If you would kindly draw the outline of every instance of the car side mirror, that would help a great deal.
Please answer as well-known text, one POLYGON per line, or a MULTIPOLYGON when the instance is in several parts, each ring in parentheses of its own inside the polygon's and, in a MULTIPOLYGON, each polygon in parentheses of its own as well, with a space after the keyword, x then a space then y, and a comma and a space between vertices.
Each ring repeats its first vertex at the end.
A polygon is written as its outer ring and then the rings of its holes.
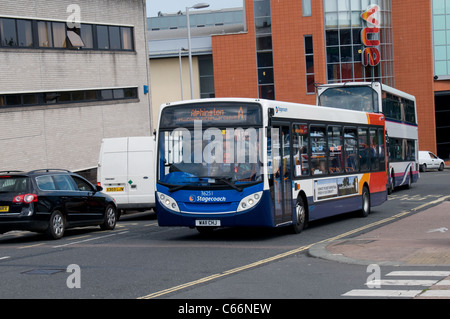
POLYGON ((96 187, 96 191, 100 192, 103 191, 103 187, 98 185, 96 187))

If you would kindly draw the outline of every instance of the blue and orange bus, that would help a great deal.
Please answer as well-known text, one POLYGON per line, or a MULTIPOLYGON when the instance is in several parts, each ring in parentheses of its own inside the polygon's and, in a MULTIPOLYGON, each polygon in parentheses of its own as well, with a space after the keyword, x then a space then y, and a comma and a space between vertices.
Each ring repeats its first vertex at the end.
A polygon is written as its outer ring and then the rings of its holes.
POLYGON ((381 205, 387 199, 385 126, 384 115, 378 114, 258 99, 240 99, 224 98, 195 100, 166 104, 160 107, 157 131, 156 190, 157 217, 160 226, 185 226, 198 229, 201 233, 219 227, 274 227, 289 226, 298 234, 309 221, 353 211, 360 211, 362 216, 367 216, 373 206, 381 205))

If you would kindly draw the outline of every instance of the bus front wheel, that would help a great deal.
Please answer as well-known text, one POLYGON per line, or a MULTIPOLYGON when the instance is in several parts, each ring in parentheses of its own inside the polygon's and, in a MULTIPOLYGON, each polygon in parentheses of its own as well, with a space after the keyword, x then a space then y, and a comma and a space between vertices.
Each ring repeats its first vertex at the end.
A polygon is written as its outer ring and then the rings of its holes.
POLYGON ((298 234, 299 233, 305 228, 307 217, 306 206, 301 196, 298 197, 295 209, 295 214, 294 218, 293 229, 294 233, 298 234))

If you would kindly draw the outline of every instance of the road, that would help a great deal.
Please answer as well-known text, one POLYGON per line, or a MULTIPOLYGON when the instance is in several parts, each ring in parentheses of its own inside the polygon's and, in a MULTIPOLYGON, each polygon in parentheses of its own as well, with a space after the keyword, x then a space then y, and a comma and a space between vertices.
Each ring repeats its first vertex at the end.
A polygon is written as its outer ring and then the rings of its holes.
MULTIPOLYGON (((353 298, 344 294, 350 291, 365 287, 370 273, 366 266, 339 263, 309 256, 308 249, 311 245, 328 240, 351 237, 389 222, 388 218, 401 212, 423 207, 439 198, 450 194, 449 171, 423 173, 419 182, 409 190, 403 189, 395 191, 386 203, 373 209, 368 218, 359 218, 349 214, 312 223, 302 234, 294 235, 283 229, 220 229, 207 236, 199 234, 196 230, 184 228, 158 228, 155 214, 150 212, 124 215, 114 231, 104 232, 95 227, 68 230, 64 238, 57 241, 48 240, 43 235, 26 232, 11 232, 0 236, 0 298, 115 299, 176 299, 186 306, 184 300, 205 299, 322 299, 353 298)), ((384 267, 380 270, 383 276, 399 270, 410 271, 419 269, 412 267, 384 267)), ((450 266, 446 268, 431 267, 420 270, 432 270, 450 271, 450 266)))

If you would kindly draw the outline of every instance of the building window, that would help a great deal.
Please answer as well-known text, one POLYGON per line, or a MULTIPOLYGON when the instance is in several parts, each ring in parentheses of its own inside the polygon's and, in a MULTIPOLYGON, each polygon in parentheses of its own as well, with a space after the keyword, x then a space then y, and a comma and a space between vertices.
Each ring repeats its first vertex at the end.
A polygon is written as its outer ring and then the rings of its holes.
POLYGON ((450 34, 449 36, 450 28, 450 1, 440 0, 432 0, 433 29, 434 62, 435 77, 436 76, 441 79, 450 79, 450 34))
POLYGON ((53 47, 53 40, 51 28, 51 22, 40 21, 37 23, 38 29, 39 48, 40 47, 49 48, 53 47))
POLYGON ((83 90, 69 91, 36 93, 14 94, 8 94, 0 95, 0 108, 11 107, 15 107, 56 104, 79 103, 84 102, 122 100, 133 99, 138 98, 138 92, 137 88, 118 88, 114 89, 83 90))
POLYGON ((324 6, 324 18, 326 42, 327 79, 328 83, 355 81, 378 81, 394 87, 394 69, 392 25, 391 0, 378 1, 376 0, 323 0, 324 6), (361 17, 362 13, 368 9, 368 5, 377 4, 380 8, 379 14, 380 18, 379 34, 374 35, 380 44, 377 48, 381 56, 381 60, 379 64, 375 66, 364 66, 362 56, 365 49, 361 39, 362 30, 367 26, 365 21, 361 17))
POLYGON ((214 75, 213 64, 213 60, 211 55, 207 55, 205 56, 199 56, 198 59, 199 66, 200 86, 200 94, 201 98, 215 98, 214 75))
POLYGON ((33 47, 33 41, 32 26, 30 21, 28 20, 1 18, 0 21, 0 46, 9 47, 33 47))
POLYGON ((271 16, 270 0, 254 0, 254 14, 255 24, 256 42, 257 64, 258 88, 260 98, 275 100, 274 70, 273 64, 272 41, 271 16))
POLYGON ((311 35, 304 36, 305 53, 306 75, 307 89, 307 93, 311 93, 314 94, 315 92, 315 75, 314 66, 313 45, 313 40, 311 35))
POLYGON ((18 48, 25 48, 40 49, 44 48, 63 49, 107 50, 116 51, 134 51, 133 27, 100 25, 90 24, 81 24, 80 28, 68 28, 66 22, 29 20, 24 19, 0 18, 0 47, 7 48, 11 47, 18 48))
POLYGON ((311 0, 302 0, 302 13, 303 17, 307 17, 312 15, 312 13, 311 0))

